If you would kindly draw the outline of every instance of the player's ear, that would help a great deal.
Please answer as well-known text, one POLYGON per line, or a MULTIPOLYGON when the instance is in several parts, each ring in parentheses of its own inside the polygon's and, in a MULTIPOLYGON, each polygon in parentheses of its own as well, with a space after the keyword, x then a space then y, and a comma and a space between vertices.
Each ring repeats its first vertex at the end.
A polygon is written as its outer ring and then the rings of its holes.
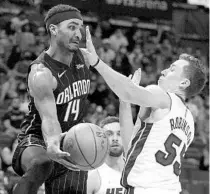
POLYGON ((181 89, 185 89, 190 86, 190 80, 186 78, 182 81, 181 80, 180 87, 181 89))
POLYGON ((57 26, 53 24, 50 24, 49 26, 49 30, 51 34, 52 35, 56 36, 57 34, 57 26))

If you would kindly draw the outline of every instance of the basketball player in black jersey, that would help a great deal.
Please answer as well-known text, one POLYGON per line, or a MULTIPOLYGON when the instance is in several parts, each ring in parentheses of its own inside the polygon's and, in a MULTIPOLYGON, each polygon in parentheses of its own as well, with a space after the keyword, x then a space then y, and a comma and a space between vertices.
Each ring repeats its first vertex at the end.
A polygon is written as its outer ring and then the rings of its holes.
POLYGON ((13 167, 16 173, 22 176, 19 182, 14 189, 14 194, 35 194, 40 186, 45 182, 46 194, 69 193, 74 194, 86 194, 86 186, 87 172, 81 171, 67 160, 70 154, 62 151, 62 139, 67 131, 73 126, 83 121, 83 118, 86 112, 86 99, 89 92, 90 86, 89 66, 85 64, 84 58, 79 49, 79 43, 82 37, 81 32, 83 24, 83 20, 79 10, 69 5, 57 5, 49 10, 45 20, 47 30, 50 36, 50 46, 48 50, 43 52, 29 67, 28 76, 28 91, 30 96, 29 111, 22 125, 22 131, 18 138, 19 143, 13 157, 13 167))

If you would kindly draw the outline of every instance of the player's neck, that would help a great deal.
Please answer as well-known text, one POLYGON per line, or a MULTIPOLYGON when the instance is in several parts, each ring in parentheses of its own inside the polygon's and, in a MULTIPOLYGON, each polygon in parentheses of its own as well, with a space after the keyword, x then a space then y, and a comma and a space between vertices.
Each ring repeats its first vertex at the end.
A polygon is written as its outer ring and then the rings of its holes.
POLYGON ((186 100, 186 96, 183 92, 177 91, 172 93, 176 94, 183 102, 186 100))
POLYGON ((121 155, 122 156, 118 157, 107 156, 106 161, 105 161, 107 165, 113 169, 118 171, 121 172, 122 172, 122 170, 124 165, 123 156, 121 155))
POLYGON ((55 60, 56 60, 66 65, 70 66, 73 56, 74 53, 73 52, 65 51, 55 47, 56 46, 50 46, 48 50, 46 52, 47 54, 55 60))

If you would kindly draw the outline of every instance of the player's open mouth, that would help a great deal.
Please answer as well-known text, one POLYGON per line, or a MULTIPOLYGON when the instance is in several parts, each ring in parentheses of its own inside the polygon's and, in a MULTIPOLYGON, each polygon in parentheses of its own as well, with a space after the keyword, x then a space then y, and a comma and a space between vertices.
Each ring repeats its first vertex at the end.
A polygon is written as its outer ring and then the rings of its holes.
POLYGON ((73 41, 69 43, 79 44, 79 41, 73 41))

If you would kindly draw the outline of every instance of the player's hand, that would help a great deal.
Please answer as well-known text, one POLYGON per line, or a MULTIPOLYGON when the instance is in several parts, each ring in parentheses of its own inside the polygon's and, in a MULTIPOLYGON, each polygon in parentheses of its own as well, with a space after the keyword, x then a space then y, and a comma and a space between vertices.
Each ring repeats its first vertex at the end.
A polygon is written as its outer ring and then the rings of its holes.
POLYGON ((129 77, 132 81, 134 84, 139 85, 141 80, 141 68, 140 68, 134 72, 134 74, 129 76, 129 77))
POLYGON ((86 26, 86 48, 80 48, 81 51, 85 59, 85 61, 87 61, 90 66, 92 66, 96 64, 97 63, 98 59, 99 58, 97 54, 94 46, 92 42, 91 34, 90 33, 89 28, 90 27, 86 26))
MULTIPOLYGON (((135 71, 133 75, 131 75, 133 74, 129 75, 129 79, 131 79, 134 84, 139 85, 141 80, 141 68, 139 68, 139 69, 135 71)), ((120 99, 119 99, 121 104, 125 104, 129 105, 130 103, 125 102, 120 99)))
POLYGON ((69 156, 70 158, 70 154, 67 152, 63 152, 60 148, 61 141, 62 141, 65 136, 66 133, 61 133, 60 135, 55 137, 49 141, 48 140, 47 147, 47 153, 51 160, 52 159, 54 161, 59 163, 63 165, 67 168, 74 171, 79 171, 79 169, 75 166, 77 165, 72 164, 68 159, 69 156))

